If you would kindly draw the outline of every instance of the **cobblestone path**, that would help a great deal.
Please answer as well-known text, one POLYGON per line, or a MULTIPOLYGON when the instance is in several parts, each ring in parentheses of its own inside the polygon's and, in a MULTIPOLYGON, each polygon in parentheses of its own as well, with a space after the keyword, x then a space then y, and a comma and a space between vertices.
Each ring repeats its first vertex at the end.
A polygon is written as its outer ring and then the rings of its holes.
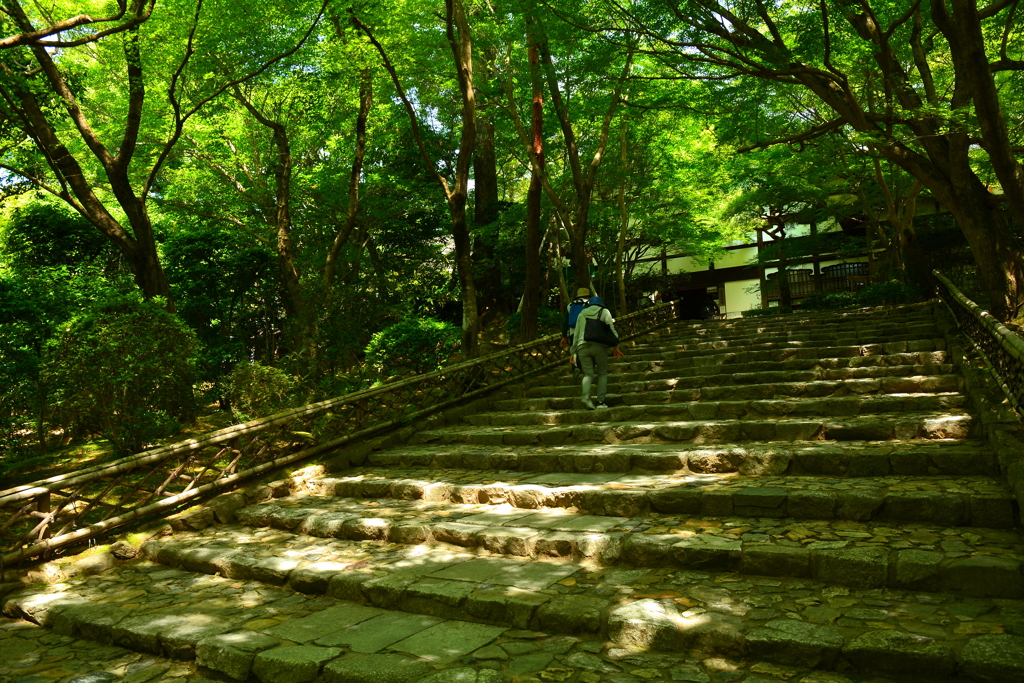
POLYGON ((843 683, 869 681, 1024 681, 1024 550, 1018 503, 1002 478, 995 452, 981 438, 983 417, 974 413, 933 305, 677 326, 634 346, 613 366, 608 410, 582 410, 572 378, 559 372, 507 390, 455 419, 429 421, 394 438, 356 446, 286 479, 230 495, 175 521, 176 531, 148 540, 131 562, 97 555, 79 564, 82 573, 57 583, 31 585, 6 596, 0 635, 0 679, 20 683, 138 683, 211 679, 276 683, 538 683, 621 683, 645 681, 843 683))

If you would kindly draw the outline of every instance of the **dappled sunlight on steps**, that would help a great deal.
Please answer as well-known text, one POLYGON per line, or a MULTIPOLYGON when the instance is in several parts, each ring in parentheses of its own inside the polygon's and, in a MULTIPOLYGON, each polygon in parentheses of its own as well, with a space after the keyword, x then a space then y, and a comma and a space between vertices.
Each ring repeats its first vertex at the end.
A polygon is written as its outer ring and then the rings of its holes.
POLYGON ((373 669, 395 671, 393 680, 473 683, 769 680, 823 683, 884 679, 1001 681, 1024 679, 1024 542, 1019 532, 1019 504, 1001 478, 995 452, 980 438, 986 425, 967 395, 945 327, 930 304, 887 309, 676 325, 638 342, 611 366, 609 411, 583 411, 566 368, 498 392, 488 408, 442 429, 419 424, 403 445, 369 442, 332 455, 330 473, 313 469, 229 496, 175 522, 176 533, 144 543, 142 558, 104 574, 11 593, 4 613, 51 627, 62 634, 190 660, 221 675, 276 683, 373 681, 373 669))

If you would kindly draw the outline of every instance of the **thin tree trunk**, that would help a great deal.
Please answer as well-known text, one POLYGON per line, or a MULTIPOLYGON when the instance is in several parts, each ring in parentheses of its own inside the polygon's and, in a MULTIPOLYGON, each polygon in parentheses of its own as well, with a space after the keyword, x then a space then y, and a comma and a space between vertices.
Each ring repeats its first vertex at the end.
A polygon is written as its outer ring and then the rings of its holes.
POLYGON ((470 233, 466 217, 466 205, 470 172, 476 144, 476 115, 475 94, 473 88, 473 68, 471 36, 462 0, 446 0, 446 31, 455 63, 462 100, 462 131, 456 165, 455 179, 449 201, 459 278, 462 291, 463 314, 462 349, 465 358, 477 357, 480 323, 473 271, 470 233))
POLYGON ((270 222, 276 233, 279 274, 282 291, 282 302, 288 319, 293 322, 299 321, 303 318, 304 307, 300 281, 295 261, 291 235, 290 192, 292 173, 292 161, 290 145, 287 131, 284 125, 267 117, 236 87, 234 91, 234 96, 260 124, 268 128, 272 133, 277 154, 274 170, 275 190, 275 204, 273 210, 273 216, 270 222))
MULTIPOLYGON (((609 106, 602 120, 597 147, 589 164, 585 170, 581 162, 576 137, 554 67, 546 36, 541 34, 537 43, 541 63, 553 106, 566 143, 566 159, 570 168, 576 197, 575 220, 563 220, 570 242, 570 261, 573 268, 577 287, 590 287, 589 259, 586 248, 586 239, 588 228, 589 209, 592 202, 596 174, 601 164, 608 140, 610 126, 619 101, 622 88, 632 68, 633 48, 629 50, 622 72, 616 81, 609 106)), ((538 26, 539 22, 533 17, 538 26)))
POLYGON ((351 20, 368 38, 381 57, 409 117, 412 134, 426 169, 440 186, 447 200, 452 221, 452 233, 456 256, 456 270, 460 285, 463 308, 462 349, 464 357, 471 358, 478 356, 479 320, 476 291, 472 269, 472 244, 466 216, 466 206, 469 178, 476 141, 476 110, 473 80, 472 42, 462 0, 446 0, 445 28, 448 41, 453 55, 462 102, 462 126, 454 179, 452 185, 439 173, 424 145, 415 110, 387 53, 369 28, 353 15, 351 20))
POLYGON ((349 195, 345 221, 334 237, 325 262, 324 281, 329 287, 333 285, 336 277, 338 257, 342 247, 348 242, 355 227, 359 204, 359 187, 366 148, 366 131, 369 112, 372 105, 373 91, 372 72, 368 68, 362 70, 361 74, 359 95, 360 105, 355 125, 356 145, 349 182, 349 195))
MULTIPOLYGON (((475 153, 473 159, 474 197, 474 225, 481 227, 495 223, 499 217, 500 209, 495 146, 495 130, 491 107, 484 100, 477 103, 477 131, 475 153)), ((493 245, 478 232, 474 239, 473 254, 478 292, 478 306, 484 311, 498 308, 508 311, 502 296, 502 268, 495 257, 493 245)), ((484 55, 482 67, 476 74, 479 84, 476 90, 484 92, 489 91, 494 59, 494 49, 489 47, 481 51, 484 55)))
POLYGON ((540 74, 539 54, 534 34, 530 33, 528 37, 528 52, 532 90, 531 105, 531 141, 533 154, 539 163, 531 165, 531 179, 527 196, 527 207, 525 253, 525 269, 523 303, 521 317, 521 341, 531 341, 538 336, 538 315, 539 299, 538 292, 540 281, 540 235, 542 182, 540 172, 544 162, 543 135, 543 92, 540 74))
POLYGON ((616 270, 619 299, 619 316, 624 315, 628 313, 623 261, 629 218, 626 205, 625 197, 628 175, 626 171, 627 165, 627 148, 626 123, 624 119, 621 124, 621 145, 622 179, 619 189, 618 198, 621 222, 616 254, 616 270))

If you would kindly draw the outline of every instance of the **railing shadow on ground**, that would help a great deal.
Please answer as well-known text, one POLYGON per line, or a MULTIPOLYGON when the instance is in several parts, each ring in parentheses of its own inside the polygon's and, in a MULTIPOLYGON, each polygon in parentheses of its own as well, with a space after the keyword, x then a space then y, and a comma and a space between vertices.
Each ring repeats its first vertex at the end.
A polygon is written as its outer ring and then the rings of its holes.
POLYGON ((1024 415, 1024 340, 965 295, 941 271, 933 270, 936 294, 950 312, 959 328, 971 341, 993 372, 996 380, 1018 414, 1024 415))
MULTIPOLYGON (((165 517, 264 474, 335 449, 358 440, 392 430, 553 367, 566 360, 558 335, 552 335, 479 358, 447 366, 437 371, 386 384, 237 425, 68 474, 55 476, 0 492, 0 570, 23 560, 49 556, 56 550, 110 535, 128 524, 165 517)), ((640 309, 615 321, 622 340, 631 339, 663 327, 678 317, 677 302, 640 309)))

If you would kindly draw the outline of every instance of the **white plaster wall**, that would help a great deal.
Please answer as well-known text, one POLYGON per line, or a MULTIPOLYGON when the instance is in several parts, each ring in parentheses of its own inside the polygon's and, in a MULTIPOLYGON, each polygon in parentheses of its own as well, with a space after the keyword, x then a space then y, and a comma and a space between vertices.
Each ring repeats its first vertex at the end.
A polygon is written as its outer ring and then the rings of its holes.
POLYGON ((668 258, 667 265, 668 274, 677 274, 685 272, 694 272, 707 270, 707 265, 702 263, 691 257, 668 258))
POLYGON ((756 246, 744 249, 738 249, 725 251, 724 256, 714 261, 716 269, 740 266, 748 266, 756 258, 757 250, 756 246))
POLYGON ((759 279, 734 281, 725 283, 725 290, 726 306, 722 308, 722 312, 726 313, 728 317, 739 317, 742 311, 760 307, 760 292, 758 287, 759 279), (754 291, 748 294, 746 290, 754 286, 754 291))

